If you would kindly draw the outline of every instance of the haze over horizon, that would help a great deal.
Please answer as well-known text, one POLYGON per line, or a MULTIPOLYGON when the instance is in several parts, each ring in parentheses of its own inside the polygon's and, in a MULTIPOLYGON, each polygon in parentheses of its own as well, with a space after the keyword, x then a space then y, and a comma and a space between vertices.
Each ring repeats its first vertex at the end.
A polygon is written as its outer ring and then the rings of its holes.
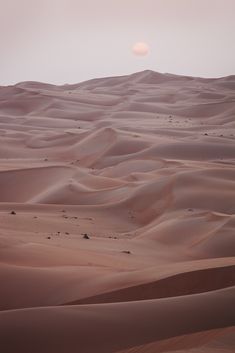
POLYGON ((1 72, 0 85, 14 84, 23 81, 38 81, 56 84, 75 83, 98 77, 124 75, 148 69, 154 71, 193 76, 210 77, 220 77, 235 74, 235 42, 234 38, 235 28, 234 16, 235 4, 234 0, 154 0, 112 0, 87 1, 75 0, 38 0, 0 0, 0 48, 1 52, 0 63, 1 72), (150 48, 149 54, 143 57, 136 57, 131 50, 134 44, 140 41, 146 42, 150 48))

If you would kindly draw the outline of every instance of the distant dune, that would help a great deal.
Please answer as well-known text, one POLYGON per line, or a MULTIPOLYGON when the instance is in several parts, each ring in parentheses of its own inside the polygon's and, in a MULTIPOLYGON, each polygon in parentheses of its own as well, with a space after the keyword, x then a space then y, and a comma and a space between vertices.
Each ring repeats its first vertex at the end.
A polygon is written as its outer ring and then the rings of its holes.
POLYGON ((206 79, 157 73, 148 70, 127 76, 96 79, 74 85, 57 86, 35 82, 23 82, 14 86, 0 87, 0 351, 4 353, 157 353, 163 352, 194 353, 231 353, 235 351, 235 76, 216 79, 206 79))

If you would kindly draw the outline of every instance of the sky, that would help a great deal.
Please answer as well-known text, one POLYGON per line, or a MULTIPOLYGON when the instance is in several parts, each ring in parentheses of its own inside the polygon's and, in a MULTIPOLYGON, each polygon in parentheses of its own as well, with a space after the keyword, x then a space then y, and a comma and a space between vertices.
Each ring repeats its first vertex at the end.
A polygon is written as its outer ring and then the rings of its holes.
POLYGON ((148 69, 156 71, 194 76, 211 77, 219 77, 235 74, 235 0, 0 0, 0 85, 8 85, 23 81, 37 81, 57 84, 76 83, 92 78, 129 74, 148 69), (149 54, 145 56, 135 56, 131 49, 136 42, 146 42, 150 48, 149 54))

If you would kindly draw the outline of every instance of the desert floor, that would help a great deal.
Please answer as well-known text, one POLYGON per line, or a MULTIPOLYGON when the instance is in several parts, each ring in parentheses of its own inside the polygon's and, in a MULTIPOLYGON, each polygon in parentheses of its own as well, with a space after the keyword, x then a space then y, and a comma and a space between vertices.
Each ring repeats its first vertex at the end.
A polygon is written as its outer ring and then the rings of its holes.
POLYGON ((75 85, 56 86, 33 82, 20 83, 14 86, 0 87, 0 339, 0 352, 7 353, 152 353, 176 351, 180 353, 231 353, 235 351, 235 100, 235 76, 218 79, 203 79, 144 71, 133 75, 93 80, 75 85))

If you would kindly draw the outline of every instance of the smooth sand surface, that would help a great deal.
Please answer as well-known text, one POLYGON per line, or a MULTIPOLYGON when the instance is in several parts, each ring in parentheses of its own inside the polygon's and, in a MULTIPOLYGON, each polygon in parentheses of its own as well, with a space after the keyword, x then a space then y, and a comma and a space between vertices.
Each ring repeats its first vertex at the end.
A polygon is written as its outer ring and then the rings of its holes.
POLYGON ((162 352, 195 353, 231 353, 235 351, 235 100, 235 76, 216 79, 203 79, 145 71, 128 76, 97 79, 75 85, 56 86, 34 82, 25 82, 0 89, 0 353, 158 353, 162 352))

